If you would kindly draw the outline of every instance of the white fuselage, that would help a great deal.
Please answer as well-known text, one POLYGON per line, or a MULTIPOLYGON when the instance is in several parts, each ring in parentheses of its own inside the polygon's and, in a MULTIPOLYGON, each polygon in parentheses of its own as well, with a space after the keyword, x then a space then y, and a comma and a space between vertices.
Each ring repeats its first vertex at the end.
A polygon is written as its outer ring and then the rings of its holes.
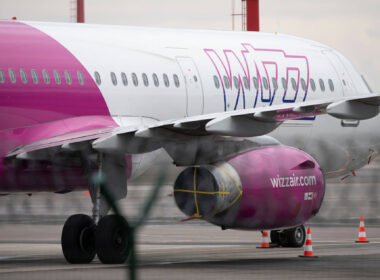
MULTIPOLYGON (((104 98, 111 115, 120 126, 134 125, 138 122, 145 125, 161 121, 226 111, 271 106, 286 103, 301 103, 314 100, 329 100, 341 97, 367 95, 371 92, 363 79, 348 60, 336 51, 319 43, 287 35, 247 32, 202 31, 94 25, 81 25, 42 23, 28 23, 56 40, 71 52, 84 66, 96 81, 99 73, 98 86, 104 98)), ((276 130, 270 134, 284 144, 298 147, 307 151, 319 161, 327 176, 338 176, 363 166, 367 161, 368 157, 378 150, 380 142, 380 134, 375 130, 377 118, 362 122, 347 125, 341 121, 326 115, 297 120, 287 121, 276 130)))

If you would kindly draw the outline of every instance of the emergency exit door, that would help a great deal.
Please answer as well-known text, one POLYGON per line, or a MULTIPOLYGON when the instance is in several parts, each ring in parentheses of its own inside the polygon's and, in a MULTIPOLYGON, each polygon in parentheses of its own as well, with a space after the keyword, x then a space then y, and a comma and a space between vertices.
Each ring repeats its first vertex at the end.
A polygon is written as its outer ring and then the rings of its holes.
POLYGON ((177 61, 181 69, 184 79, 186 89, 187 99, 187 116, 199 115, 203 113, 204 100, 202 85, 198 70, 192 58, 188 57, 176 57, 177 61))

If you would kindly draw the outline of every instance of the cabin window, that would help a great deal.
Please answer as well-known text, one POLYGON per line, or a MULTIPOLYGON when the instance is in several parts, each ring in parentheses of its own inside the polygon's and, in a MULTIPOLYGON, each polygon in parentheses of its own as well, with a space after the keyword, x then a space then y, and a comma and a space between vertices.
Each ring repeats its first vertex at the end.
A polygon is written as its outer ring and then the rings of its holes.
POLYGON ((157 74, 154 73, 152 76, 153 80, 155 86, 158 87, 159 85, 159 80, 157 74))
POLYGON ((165 86, 168 87, 170 86, 169 80, 167 74, 163 74, 163 78, 165 86))
POLYGON ((21 79, 23 83, 27 83, 27 76, 25 72, 25 70, 21 69, 20 72, 21 79))
POLYGON ((324 82, 322 79, 319 79, 319 81, 320 87, 322 91, 325 91, 325 87, 324 82))
POLYGON ((329 87, 332 92, 334 91, 334 85, 332 80, 330 78, 328 81, 329 87))
POLYGON ((302 77, 301 82, 301 86, 303 91, 306 91, 306 84, 304 79, 302 77))
POLYGON ((178 76, 175 74, 174 73, 173 77, 175 85, 177 88, 181 85, 180 84, 178 76))
POLYGON ((228 89, 230 88, 230 86, 228 78, 225 76, 223 78, 225 88, 228 89))
POLYGON ((10 79, 12 83, 16 83, 16 78, 15 73, 13 69, 10 69, 8 70, 10 79))
POLYGON ((253 81, 255 89, 258 90, 259 87, 257 78, 255 77, 253 77, 253 81))
POLYGON ((115 73, 113 72, 110 73, 112 83, 115 87, 117 84, 117 78, 115 73))
POLYGON ((134 86, 136 86, 137 88, 138 84, 138 79, 136 73, 132 73, 132 79, 134 86))
POLYGON ((312 79, 310 79, 310 84, 313 91, 317 90, 316 89, 315 81, 312 79))
POLYGON ((197 76, 194 75, 193 78, 196 83, 198 80, 197 76))
POLYGON ((343 78, 342 82, 344 86, 346 86, 346 82, 343 78))
POLYGON ((101 85, 101 79, 100 75, 96 70, 94 74, 96 82, 98 85, 101 85))
POLYGON ((149 85, 149 81, 147 76, 144 72, 142 75, 143 82, 146 87, 150 86, 149 85))
POLYGON ((220 88, 220 84, 219 79, 215 74, 213 77, 215 86, 218 90, 220 88))
POLYGON ((53 71, 56 84, 61 84, 61 78, 59 72, 56 70, 53 71))
POLYGON ((83 75, 81 71, 77 71, 77 75, 79 84, 82 85, 84 84, 84 79, 83 75))
POLYGON ((48 73, 47 70, 42 70, 42 73, 45 84, 50 84, 50 78, 48 73))
POLYGON ((276 78, 273 77, 272 79, 272 83, 275 90, 279 89, 278 88, 278 84, 276 78))
POLYGON ((297 88, 296 82, 294 78, 291 78, 291 82, 293 90, 296 90, 297 88))
POLYGON ((72 84, 72 81, 70 73, 68 70, 65 70, 64 75, 65 75, 65 79, 67 84, 70 85, 72 84))
POLYGON ((124 86, 127 86, 128 84, 128 80, 126 75, 123 71, 121 74, 121 76, 122 82, 124 86))
POLYGON ((249 89, 249 85, 248 80, 246 76, 244 76, 243 79, 244 86, 247 91, 249 89))
POLYGON ((4 81, 4 75, 3 70, 0 69, 0 83, 4 83, 5 79, 4 81))
POLYGON ((288 89, 287 82, 285 78, 282 78, 282 85, 284 90, 287 90, 288 89))
POLYGON ((266 78, 264 77, 263 76, 263 81, 264 87, 267 91, 268 88, 268 82, 266 78))
POLYGON ((31 72, 32 79, 34 84, 38 84, 38 75, 36 71, 37 70, 32 69, 31 72))
POLYGON ((237 90, 239 87, 239 81, 237 77, 235 76, 233 77, 234 83, 234 85, 237 90))

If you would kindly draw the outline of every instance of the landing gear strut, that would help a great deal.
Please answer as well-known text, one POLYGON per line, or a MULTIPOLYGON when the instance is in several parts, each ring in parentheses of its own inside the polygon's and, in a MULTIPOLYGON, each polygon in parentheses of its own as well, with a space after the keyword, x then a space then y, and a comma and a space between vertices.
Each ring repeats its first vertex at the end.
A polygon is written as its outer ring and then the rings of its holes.
POLYGON ((272 230, 270 234, 271 240, 272 243, 283 247, 291 247, 296 248, 301 247, 305 244, 306 234, 305 227, 302 225, 294 228, 280 231, 276 230, 272 230))

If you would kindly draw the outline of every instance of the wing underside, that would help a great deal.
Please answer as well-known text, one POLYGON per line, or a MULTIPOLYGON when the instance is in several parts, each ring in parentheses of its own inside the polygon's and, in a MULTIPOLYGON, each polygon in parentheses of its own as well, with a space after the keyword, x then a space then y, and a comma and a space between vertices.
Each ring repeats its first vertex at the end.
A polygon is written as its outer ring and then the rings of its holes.
POLYGON ((84 130, 43 139, 17 148, 7 154, 7 158, 38 159, 42 158, 48 160, 57 150, 61 152, 70 152, 83 149, 90 149, 96 152, 124 154, 138 154, 150 152, 163 147, 173 159, 174 163, 178 165, 194 165, 212 163, 257 147, 268 145, 278 145, 278 141, 266 135, 282 125, 283 121, 313 117, 323 114, 327 114, 340 119, 360 120, 372 118, 379 113, 380 95, 372 94, 358 98, 346 98, 333 101, 329 100, 316 102, 305 102, 301 104, 284 104, 276 106, 257 108, 203 115, 155 123, 149 126, 144 126, 132 123, 129 127, 108 127, 91 130, 84 130), (245 137, 253 137, 248 141, 245 137))

